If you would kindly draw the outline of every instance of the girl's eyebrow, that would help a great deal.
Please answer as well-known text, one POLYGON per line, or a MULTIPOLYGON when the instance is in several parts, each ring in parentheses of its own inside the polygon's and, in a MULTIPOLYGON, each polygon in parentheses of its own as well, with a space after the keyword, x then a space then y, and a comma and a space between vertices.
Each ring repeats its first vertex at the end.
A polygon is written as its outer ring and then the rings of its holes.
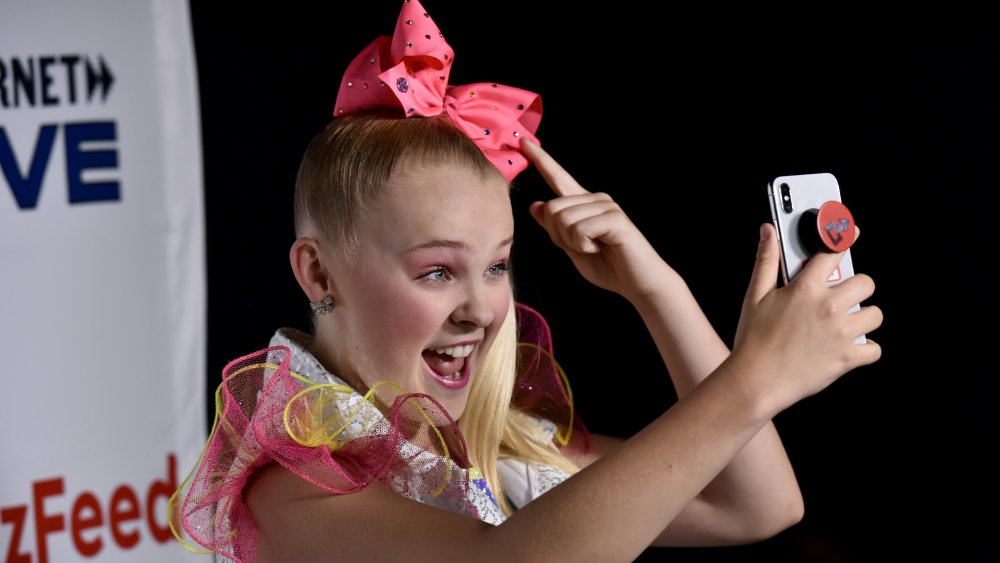
MULTIPOLYGON (((459 241, 440 239, 425 242, 417 245, 406 250, 404 254, 409 254, 429 249, 435 249, 439 248, 461 250, 467 249, 466 245, 459 241)), ((499 243, 495 249, 499 250, 513 243, 513 236, 510 236, 499 243)))

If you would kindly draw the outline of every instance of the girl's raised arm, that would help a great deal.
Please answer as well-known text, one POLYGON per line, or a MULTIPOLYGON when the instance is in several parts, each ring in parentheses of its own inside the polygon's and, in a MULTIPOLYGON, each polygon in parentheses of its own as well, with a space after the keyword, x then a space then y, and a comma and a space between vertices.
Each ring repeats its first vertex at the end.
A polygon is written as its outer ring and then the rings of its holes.
MULTIPOLYGON (((623 295, 637 308, 660 352, 680 399, 686 396, 730 355, 727 347, 709 322, 681 276, 666 264, 621 210, 607 195, 587 193, 551 156, 534 143, 524 140, 521 147, 559 198, 533 204, 532 214, 587 278, 595 284, 623 295)), ((743 543, 768 537, 799 521, 804 507, 795 476, 774 425, 769 421, 680 515, 655 543, 662 545, 743 543)), ((763 225, 757 259, 766 263, 761 269, 770 270, 779 258, 772 225, 763 225)), ((595 451, 576 462, 587 463, 614 447, 615 438, 596 442, 595 451)), ((772 282, 767 291, 777 289, 772 282)))

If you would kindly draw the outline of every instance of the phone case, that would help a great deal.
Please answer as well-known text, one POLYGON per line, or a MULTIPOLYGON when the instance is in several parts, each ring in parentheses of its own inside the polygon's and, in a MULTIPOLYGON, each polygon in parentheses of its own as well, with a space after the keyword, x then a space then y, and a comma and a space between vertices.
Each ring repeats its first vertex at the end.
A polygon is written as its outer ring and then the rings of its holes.
MULTIPOLYGON (((814 251, 800 234, 804 221, 815 221, 815 216, 810 216, 810 211, 814 212, 828 201, 842 202, 838 180, 831 174, 827 173, 782 176, 776 178, 767 186, 773 222, 776 228, 781 250, 781 269, 783 282, 787 285, 802 269, 814 251)), ((854 275, 853 261, 850 248, 844 252, 838 267, 831 275, 827 283, 833 286, 854 275)), ((860 304, 849 309, 853 312, 860 309, 860 304)), ((866 342, 863 336, 858 339, 859 344, 866 342)))

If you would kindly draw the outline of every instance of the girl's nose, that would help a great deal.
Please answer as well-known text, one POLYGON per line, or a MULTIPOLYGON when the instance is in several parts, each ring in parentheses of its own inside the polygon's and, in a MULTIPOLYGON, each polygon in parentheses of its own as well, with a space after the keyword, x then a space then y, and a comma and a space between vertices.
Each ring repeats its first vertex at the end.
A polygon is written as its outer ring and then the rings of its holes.
POLYGON ((494 313, 488 302, 485 289, 481 284, 470 283, 468 288, 465 294, 465 298, 452 314, 453 321, 459 324, 477 327, 483 327, 488 325, 493 321, 494 313))

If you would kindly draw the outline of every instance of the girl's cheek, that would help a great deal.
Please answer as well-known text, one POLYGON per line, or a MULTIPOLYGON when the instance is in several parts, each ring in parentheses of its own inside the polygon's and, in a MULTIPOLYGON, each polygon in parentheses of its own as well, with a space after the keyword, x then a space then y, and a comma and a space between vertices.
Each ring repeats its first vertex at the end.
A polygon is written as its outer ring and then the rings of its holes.
POLYGON ((492 300, 491 306, 494 312, 494 326, 499 327, 505 319, 508 312, 509 304, 511 297, 511 293, 509 287, 505 287, 502 291, 498 291, 492 300))
POLYGON ((391 317, 393 321, 388 328, 392 333, 393 338, 406 340, 413 338, 425 338, 427 321, 435 316, 428 309, 427 304, 417 299, 398 299, 395 303, 395 309, 391 317))

